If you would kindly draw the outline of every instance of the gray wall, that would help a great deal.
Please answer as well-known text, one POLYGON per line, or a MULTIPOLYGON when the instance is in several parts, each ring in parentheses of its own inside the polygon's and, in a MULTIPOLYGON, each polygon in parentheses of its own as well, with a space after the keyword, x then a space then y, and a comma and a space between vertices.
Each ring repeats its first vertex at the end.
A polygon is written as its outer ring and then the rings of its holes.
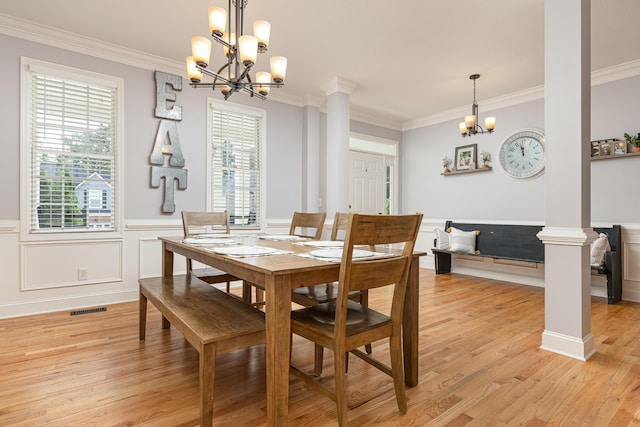
MULTIPOLYGON (((19 215, 20 109, 20 55, 124 78, 124 98, 125 102, 124 121, 124 219, 172 218, 161 212, 163 190, 150 187, 150 173, 149 156, 152 149, 159 122, 153 113, 155 105, 155 83, 153 71, 108 61, 7 36, 0 35, 0 80, 5 82, 3 101, 0 105, 3 134, 2 140, 3 166, 0 175, 4 184, 0 188, 0 220, 17 220, 19 215)), ((301 209, 301 138, 302 108, 272 101, 254 100, 243 94, 235 94, 230 101, 267 110, 267 153, 266 157, 267 183, 266 193, 267 197, 266 214, 268 218, 289 218, 292 211, 301 209)), ((182 91, 177 93, 176 104, 183 106, 183 119, 177 126, 188 172, 188 188, 184 191, 175 190, 176 212, 172 216, 177 218, 180 210, 203 210, 205 206, 206 100, 211 94, 211 90, 190 88, 184 78, 182 91)))
MULTIPOLYGON (((457 120, 403 132, 402 149, 402 208, 404 212, 420 211, 430 220, 455 219, 459 220, 518 221, 544 222, 544 193, 545 175, 529 181, 514 180, 502 174, 497 163, 497 153, 501 143, 513 132, 525 128, 544 128, 544 101, 541 99, 512 107, 491 111, 480 111, 480 116, 494 115, 498 118, 495 133, 463 138, 459 136, 457 120), (493 171, 485 173, 445 176, 440 175, 442 170, 441 159, 446 155, 453 159, 456 147, 476 143, 479 151, 486 150, 491 152, 493 171)), ((640 178, 640 157, 592 161, 592 223, 637 223, 640 210, 640 198, 633 188, 640 178)), ((640 91, 640 76, 592 87, 592 139, 623 138, 624 132, 637 133, 640 129, 640 105, 636 96, 640 91)), ((546 141, 548 145, 563 141, 546 141)))

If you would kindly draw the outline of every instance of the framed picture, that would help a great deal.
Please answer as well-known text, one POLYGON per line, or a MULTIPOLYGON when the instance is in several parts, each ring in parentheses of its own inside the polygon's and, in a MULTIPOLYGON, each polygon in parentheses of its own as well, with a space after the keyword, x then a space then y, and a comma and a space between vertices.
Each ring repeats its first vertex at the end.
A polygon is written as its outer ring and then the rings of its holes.
POLYGON ((455 154, 455 166, 458 171, 463 170, 468 170, 474 168, 477 163, 477 144, 473 144, 465 146, 456 147, 455 154))
POLYGON ((613 142, 608 140, 602 140, 604 141, 600 141, 599 148, 600 146, 600 156, 603 157, 607 156, 611 156, 613 152, 613 142))
POLYGON ((591 157, 596 157, 600 156, 600 142, 602 141, 591 141, 591 157))
POLYGON ((614 142, 613 140, 613 154, 615 155, 619 155, 626 154, 627 152, 627 145, 626 141, 619 140, 615 140, 614 142))

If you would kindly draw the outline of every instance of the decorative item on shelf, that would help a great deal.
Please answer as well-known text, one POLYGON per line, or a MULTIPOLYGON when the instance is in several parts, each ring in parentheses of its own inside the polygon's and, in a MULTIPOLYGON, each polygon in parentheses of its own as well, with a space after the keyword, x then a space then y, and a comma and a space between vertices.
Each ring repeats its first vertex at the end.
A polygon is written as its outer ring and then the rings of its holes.
POLYGON ((477 162, 477 144, 473 144, 465 146, 457 147, 455 151, 455 166, 458 171, 471 169, 472 162, 475 165, 477 162))
POLYGON ((445 156, 442 160, 442 164, 444 168, 444 173, 446 173, 450 172, 449 167, 452 162, 452 160, 447 156, 445 156))
POLYGON ((480 154, 480 155, 482 162, 482 167, 484 168, 488 168, 489 166, 489 164, 491 161, 492 160, 491 155, 488 151, 483 150, 480 154))
POLYGON ((465 116, 464 122, 459 122, 459 129, 462 136, 463 137, 475 135, 479 133, 482 134, 486 132, 488 133, 492 133, 495 127, 496 117, 485 117, 485 128, 483 129, 478 123, 479 118, 478 113, 478 104, 476 100, 476 80, 481 76, 478 74, 472 74, 469 78, 473 80, 474 88, 474 94, 472 106, 472 114, 465 116))
POLYGON ((632 152, 636 153, 640 151, 640 132, 637 133, 639 134, 633 136, 627 133, 624 134, 625 139, 632 147, 632 152))
POLYGON ((192 56, 186 57, 187 71, 192 87, 210 87, 214 89, 219 88, 225 100, 234 92, 243 91, 264 100, 269 93, 271 87, 282 88, 286 74, 287 58, 280 56, 271 56, 270 61, 270 68, 271 72, 261 71, 255 73, 255 80, 251 77, 250 72, 257 60, 257 54, 266 52, 269 43, 270 25, 267 21, 257 20, 253 22, 254 36, 244 34, 243 26, 244 20, 244 13, 248 0, 230 0, 228 12, 223 7, 213 6, 208 8, 210 32, 214 40, 222 45, 226 61, 216 72, 207 69, 210 60, 211 48, 211 41, 204 37, 197 36, 191 38, 192 48, 192 56), (213 83, 206 83, 202 82, 205 75, 213 78, 213 83), (235 9, 233 31, 231 31, 232 21, 231 4, 235 9), (227 22, 229 27, 227 31, 227 22))

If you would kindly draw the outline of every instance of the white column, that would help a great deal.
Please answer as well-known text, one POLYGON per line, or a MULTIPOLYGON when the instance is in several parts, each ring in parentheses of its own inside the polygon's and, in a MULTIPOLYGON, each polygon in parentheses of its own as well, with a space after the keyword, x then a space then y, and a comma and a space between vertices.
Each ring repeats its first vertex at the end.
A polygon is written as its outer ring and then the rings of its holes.
POLYGON ((336 77, 323 88, 327 97, 327 114, 326 175, 327 179, 326 190, 326 209, 328 218, 333 218, 336 212, 347 212, 349 208, 349 147, 350 125, 350 95, 355 87, 353 83, 338 77, 336 77))
POLYGON ((538 235, 545 245, 545 330, 542 336, 542 348, 554 352, 586 361, 595 351, 591 327, 590 294, 591 283, 589 261, 591 241, 596 237, 590 225, 590 60, 590 0, 545 0, 545 135, 546 141, 545 204, 545 227, 538 235))
POLYGON ((320 182, 320 101, 308 98, 303 111, 302 177, 302 206, 306 212, 319 212, 321 207, 320 182))

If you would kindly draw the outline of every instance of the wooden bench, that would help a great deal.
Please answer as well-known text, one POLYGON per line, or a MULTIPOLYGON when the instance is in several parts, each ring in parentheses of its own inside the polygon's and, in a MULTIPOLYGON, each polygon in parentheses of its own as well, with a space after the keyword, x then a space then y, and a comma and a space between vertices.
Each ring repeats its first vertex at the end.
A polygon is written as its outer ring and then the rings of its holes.
MULTIPOLYGON (((447 221, 445 227, 445 231, 452 227, 465 231, 472 231, 477 230, 481 232, 476 238, 477 254, 460 254, 462 255, 486 257, 538 263, 544 263, 544 246, 537 236, 544 226, 523 225, 483 224, 459 223, 447 221)), ((622 290, 621 226, 614 225, 610 228, 593 228, 598 234, 603 233, 607 235, 612 250, 605 255, 605 264, 601 267, 591 267, 595 273, 606 275, 607 281, 607 298, 609 304, 614 304, 621 300, 622 290)), ((436 274, 450 273, 451 269, 451 255, 456 253, 448 250, 433 248, 436 274)))
POLYGON ((176 275, 178 276, 144 278, 139 280, 140 297, 139 304, 139 332, 140 340, 145 341, 147 299, 160 311, 163 317, 163 329, 169 328, 171 323, 199 353, 200 426, 211 426, 213 421, 213 402, 216 355, 265 342, 265 332, 264 313, 191 275, 176 275))

